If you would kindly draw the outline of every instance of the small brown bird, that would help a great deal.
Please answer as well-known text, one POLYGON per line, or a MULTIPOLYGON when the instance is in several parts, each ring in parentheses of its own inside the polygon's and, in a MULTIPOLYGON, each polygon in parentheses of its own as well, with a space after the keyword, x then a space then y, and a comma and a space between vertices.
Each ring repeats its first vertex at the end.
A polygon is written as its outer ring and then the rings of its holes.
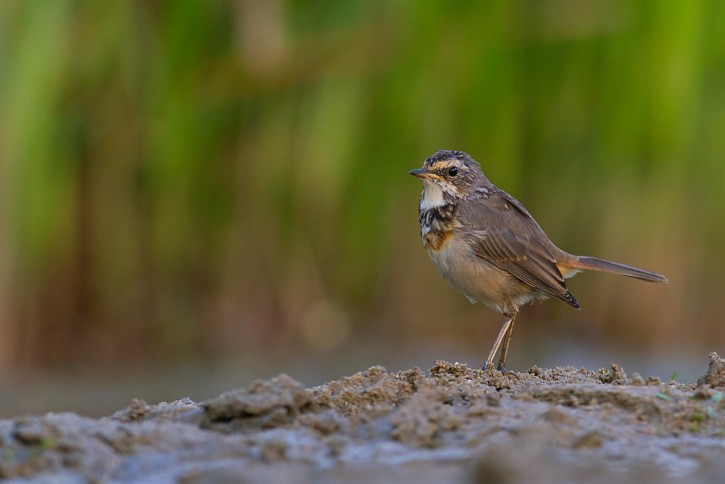
POLYGON ((408 172, 422 180, 423 190, 419 205, 419 214, 423 243, 437 270, 453 287, 461 292, 472 302, 481 302, 504 315, 504 322, 484 365, 484 369, 492 366, 496 353, 501 349, 497 369, 505 369, 505 362, 515 319, 521 306, 534 300, 553 296, 578 309, 580 305, 567 288, 565 280, 583 269, 613 273, 652 282, 667 282, 667 277, 642 269, 592 257, 571 255, 554 245, 524 206, 510 195, 492 184, 483 173, 479 164, 466 153, 459 151, 439 151, 426 160, 421 168, 408 172))

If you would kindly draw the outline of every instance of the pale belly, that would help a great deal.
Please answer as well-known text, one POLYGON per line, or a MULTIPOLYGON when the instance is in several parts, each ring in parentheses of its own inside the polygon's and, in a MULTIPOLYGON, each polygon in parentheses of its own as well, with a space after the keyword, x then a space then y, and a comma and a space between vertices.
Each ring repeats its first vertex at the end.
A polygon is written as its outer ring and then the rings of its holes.
POLYGON ((455 237, 449 237, 437 251, 427 246, 427 251, 434 265, 438 271, 450 285, 462 293, 472 302, 480 302, 495 310, 502 312, 517 308, 542 295, 509 274, 475 255, 465 243, 455 237))

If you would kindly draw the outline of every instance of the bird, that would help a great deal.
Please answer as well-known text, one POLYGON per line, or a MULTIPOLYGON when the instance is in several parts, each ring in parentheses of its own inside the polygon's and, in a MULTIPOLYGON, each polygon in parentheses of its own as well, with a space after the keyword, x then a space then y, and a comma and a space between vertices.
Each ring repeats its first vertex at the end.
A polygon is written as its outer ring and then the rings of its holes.
POLYGON ((454 150, 440 150, 426 159, 421 168, 410 170, 410 174, 422 180, 423 188, 419 203, 419 219, 423 244, 436 269, 451 286, 462 293, 473 303, 482 303, 503 315, 503 323, 482 369, 493 368, 493 360, 500 349, 497 370, 507 371, 505 364, 515 320, 521 307, 533 301, 553 297, 579 310, 580 304, 568 289, 565 280, 584 270, 607 272, 655 283, 667 283, 668 279, 663 275, 643 269, 594 257, 573 255, 557 247, 550 239, 526 208, 508 193, 492 184, 484 174, 479 164, 466 152, 454 150))

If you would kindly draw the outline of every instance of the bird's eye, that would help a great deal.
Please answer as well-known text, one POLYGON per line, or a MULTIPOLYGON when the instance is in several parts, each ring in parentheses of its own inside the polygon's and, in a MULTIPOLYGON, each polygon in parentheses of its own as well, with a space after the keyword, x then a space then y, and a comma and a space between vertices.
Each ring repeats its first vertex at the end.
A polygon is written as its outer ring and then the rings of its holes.
POLYGON ((452 177, 456 176, 458 172, 458 168, 454 166, 448 169, 448 175, 452 177))

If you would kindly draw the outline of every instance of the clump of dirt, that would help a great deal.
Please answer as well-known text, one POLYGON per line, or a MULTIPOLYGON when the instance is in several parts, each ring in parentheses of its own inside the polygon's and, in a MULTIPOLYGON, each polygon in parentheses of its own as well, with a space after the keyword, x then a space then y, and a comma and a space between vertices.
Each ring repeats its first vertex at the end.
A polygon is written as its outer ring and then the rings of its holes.
POLYGON ((393 374, 389 373, 382 366, 374 366, 367 370, 312 389, 314 400, 317 405, 332 409, 341 414, 355 420, 360 419, 368 419, 380 413, 384 413, 407 399, 416 392, 420 384, 425 378, 423 372, 418 368, 393 374))
POLYGON ((211 428, 218 431, 233 432, 256 430, 278 427, 291 423, 304 409, 312 404, 312 394, 304 386, 287 375, 283 374, 266 381, 256 381, 247 389, 230 391, 201 404, 204 411, 204 417, 201 423, 202 428, 211 428))
POLYGON ((698 385, 707 385, 713 387, 725 387, 725 359, 721 358, 717 353, 713 352, 709 356, 709 364, 708 371, 697 381, 698 385))
POLYGON ((193 482, 224 481, 367 482, 371 480, 405 482, 535 481, 568 482, 597 479, 602 482, 652 482, 684 477, 704 480, 725 473, 725 406, 722 390, 725 374, 723 360, 712 353, 708 373, 694 386, 633 375, 631 381, 619 364, 597 370, 569 367, 548 369, 535 367, 523 373, 473 369, 464 364, 437 361, 427 373, 418 368, 392 373, 379 366, 310 389, 284 374, 200 403, 186 399, 152 406, 140 400, 107 418, 91 419, 72 414, 51 414, 0 421, 0 478, 32 477, 38 480, 147 480, 193 482))

